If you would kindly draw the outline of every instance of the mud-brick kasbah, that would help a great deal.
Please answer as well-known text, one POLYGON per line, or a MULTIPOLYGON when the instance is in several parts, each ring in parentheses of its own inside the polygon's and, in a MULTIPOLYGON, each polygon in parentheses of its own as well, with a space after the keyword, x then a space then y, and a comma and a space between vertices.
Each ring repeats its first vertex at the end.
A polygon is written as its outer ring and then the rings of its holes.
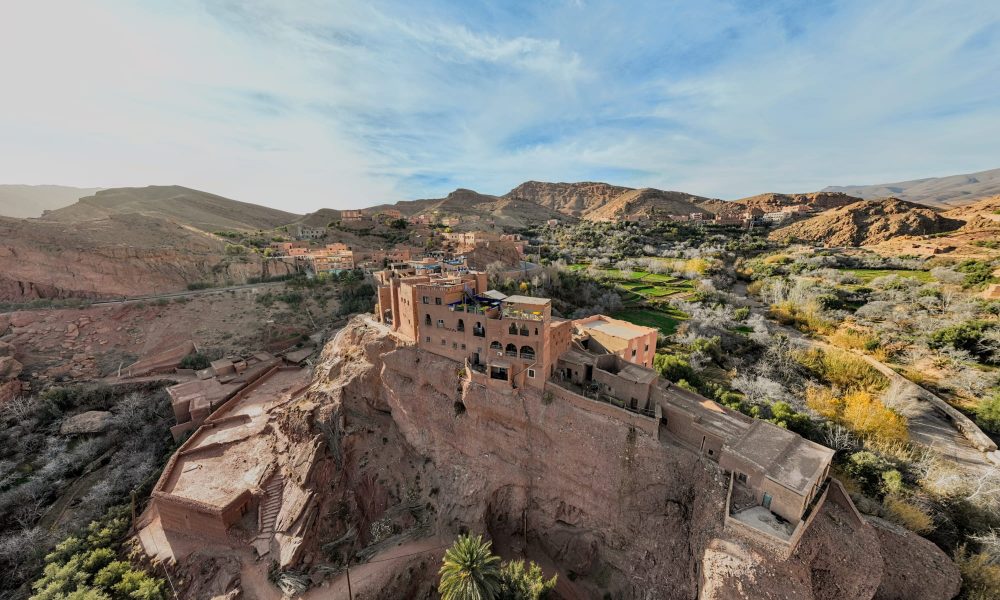
MULTIPOLYGON (((658 331, 602 315, 573 320, 553 316, 550 299, 523 295, 507 295, 487 287, 487 274, 475 271, 422 274, 403 266, 374 273, 378 284, 375 314, 364 318, 367 325, 381 330, 396 346, 450 360, 467 387, 483 388, 482 397, 516 397, 542 405, 561 403, 568 411, 582 411, 606 424, 608 436, 649 436, 664 453, 683 453, 724 473, 728 489, 719 519, 728 533, 784 559, 790 556, 824 503, 835 502, 851 517, 853 527, 867 527, 839 482, 828 477, 833 451, 769 423, 747 417, 660 378, 653 367, 658 331)), ((219 360, 192 380, 169 389, 177 422, 172 432, 178 437, 190 434, 168 463, 152 492, 152 502, 139 522, 141 544, 153 559, 177 559, 204 544, 232 545, 234 531, 243 532, 238 542, 286 569, 302 560, 311 529, 319 518, 321 498, 314 488, 313 471, 325 450, 320 435, 308 443, 288 437, 280 423, 283 412, 309 389, 312 373, 301 365, 312 348, 277 356, 262 353, 237 363, 219 360)), ((175 354, 183 356, 190 348, 179 348, 175 354)))

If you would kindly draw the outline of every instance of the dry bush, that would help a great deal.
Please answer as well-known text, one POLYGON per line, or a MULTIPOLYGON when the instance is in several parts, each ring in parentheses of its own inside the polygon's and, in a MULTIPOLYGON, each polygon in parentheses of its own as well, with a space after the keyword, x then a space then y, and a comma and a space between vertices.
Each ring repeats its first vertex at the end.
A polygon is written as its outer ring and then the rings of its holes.
POLYGON ((883 504, 887 518, 891 521, 904 527, 920 535, 924 535, 934 530, 934 521, 930 514, 923 508, 899 496, 889 495, 884 499, 883 504))
POLYGON ((1000 565, 993 562, 987 553, 970 553, 964 545, 955 552, 955 561, 960 570, 962 578, 962 592, 960 597, 966 600, 997 600, 1000 596, 1000 565))
POLYGON ((889 385, 889 380, 876 369, 863 359, 845 351, 823 351, 818 348, 794 353, 794 359, 803 366, 813 372, 816 376, 837 388, 845 390, 862 390, 874 393, 886 389, 889 385))
POLYGON ((879 342, 878 337, 852 327, 845 325, 841 325, 836 331, 829 336, 829 341, 833 344, 844 349, 868 351, 875 348, 879 342))
POLYGON ((907 422, 905 418, 882 404, 872 393, 862 390, 855 390, 843 395, 836 395, 831 390, 814 386, 806 390, 806 403, 813 410, 825 418, 847 428, 854 434, 867 440, 877 441, 883 444, 905 444, 908 440, 907 422))
POLYGON ((786 300, 771 305, 769 313, 771 317, 786 326, 794 326, 802 330, 825 335, 833 331, 834 323, 825 318, 819 305, 811 301, 804 304, 799 304, 786 300))

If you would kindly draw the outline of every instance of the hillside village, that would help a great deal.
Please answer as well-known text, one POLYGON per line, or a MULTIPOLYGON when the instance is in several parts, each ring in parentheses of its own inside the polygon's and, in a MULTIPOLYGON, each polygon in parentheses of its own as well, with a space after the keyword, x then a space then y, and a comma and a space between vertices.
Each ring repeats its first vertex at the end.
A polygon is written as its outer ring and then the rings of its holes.
MULTIPOLYGON (((125 406, 147 396, 156 417, 141 431, 162 457, 139 453, 120 485, 140 490, 129 538, 193 598, 227 593, 308 595, 344 586, 344 574, 379 556, 413 552, 410 576, 380 582, 433 592, 426 556, 466 527, 487 531, 504 552, 553 560, 563 594, 635 593, 628 581, 641 581, 669 596, 734 585, 710 575, 721 564, 761 564, 752 577, 811 579, 860 543, 884 564, 879 572, 837 570, 839 578, 912 595, 913 568, 941 574, 931 597, 951 597, 961 583, 948 555, 988 557, 988 544, 975 541, 979 554, 955 554, 989 530, 999 497, 967 486, 993 482, 999 421, 989 415, 995 356, 990 337, 1000 285, 995 197, 940 211, 893 199, 863 200, 840 193, 764 194, 729 203, 673 192, 612 186, 527 182, 501 197, 460 190, 445 199, 306 215, 250 210, 244 217, 213 195, 188 219, 193 190, 159 188, 111 190, 35 219, 10 220, 6 300, 13 311, 0 317, 0 402, 21 406, 8 461, 31 471, 22 485, 7 472, 0 503, 38 501, 38 511, 4 523, 43 522, 56 529, 112 509, 121 489, 97 497, 99 479, 127 449, 125 406), (610 517, 646 492, 658 503, 680 502, 687 518, 641 508, 634 515, 705 533, 645 574, 634 569, 639 553, 657 550, 629 517, 610 517), (586 559, 545 540, 600 533, 641 539, 624 556, 605 543, 592 542, 586 559), (83 472, 28 460, 34 447, 67 448, 77 440, 83 472), (86 259, 72 278, 53 266, 59 234, 73 241, 86 259), (571 489, 577 468, 607 473, 588 500, 571 489), (915 342, 914 325, 882 318, 908 302, 928 340, 915 342), (473 492, 457 473, 465 469, 494 471, 473 492), (525 483, 524 462, 538 462, 550 481, 525 483), (485 515, 442 499, 442 488, 492 512, 485 515), (137 253, 118 255, 118 227, 137 253), (609 575, 580 574, 601 562, 609 575), (695 577, 667 577, 694 564, 695 577), (909 557, 905 564, 889 559, 894 550, 909 557)), ((40 551, 17 554, 22 582, 45 555, 40 551)), ((45 545, 34 528, 15 539, 45 545)))

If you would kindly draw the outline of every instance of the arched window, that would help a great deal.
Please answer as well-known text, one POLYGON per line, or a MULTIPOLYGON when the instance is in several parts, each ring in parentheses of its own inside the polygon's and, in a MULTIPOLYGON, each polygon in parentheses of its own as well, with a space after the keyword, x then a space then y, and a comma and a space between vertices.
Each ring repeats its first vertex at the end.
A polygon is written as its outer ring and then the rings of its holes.
POLYGON ((518 353, 517 348, 513 343, 506 345, 506 355, 512 357, 517 357, 518 353))
POLYGON ((515 323, 511 323, 511 324, 508 331, 510 335, 517 335, 518 331, 517 325, 515 323))
POLYGON ((459 332, 465 331, 464 319, 458 319, 457 324, 457 331, 461 331, 459 332))
POLYGON ((425 325, 430 326, 432 325, 432 320, 430 315, 426 313, 425 318, 425 325))
POLYGON ((485 337, 485 330, 481 323, 482 322, 477 322, 474 327, 473 331, 473 335, 480 337, 485 337))
POLYGON ((519 332, 521 336, 528 336, 529 332, 528 328, 524 325, 522 325, 519 332))
POLYGON ((490 345, 490 349, 493 350, 500 351, 504 350, 502 344, 498 341, 492 341, 490 345))
POLYGON ((530 360, 535 360, 535 353, 534 349, 530 346, 525 345, 520 348, 520 358, 530 360))
POLYGON ((534 335, 536 335, 537 336, 539 332, 538 333, 538 329, 537 326, 534 330, 534 335))

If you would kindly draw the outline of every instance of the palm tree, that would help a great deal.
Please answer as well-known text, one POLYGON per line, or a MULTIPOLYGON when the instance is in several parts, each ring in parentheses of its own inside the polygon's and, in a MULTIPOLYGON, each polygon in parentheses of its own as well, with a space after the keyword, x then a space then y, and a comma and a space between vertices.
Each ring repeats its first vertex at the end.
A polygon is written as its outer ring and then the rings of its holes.
POLYGON ((438 590, 443 600, 493 600, 497 597, 500 587, 500 558, 491 553, 491 541, 483 541, 482 536, 461 535, 446 552, 439 572, 440 580, 438 590))

